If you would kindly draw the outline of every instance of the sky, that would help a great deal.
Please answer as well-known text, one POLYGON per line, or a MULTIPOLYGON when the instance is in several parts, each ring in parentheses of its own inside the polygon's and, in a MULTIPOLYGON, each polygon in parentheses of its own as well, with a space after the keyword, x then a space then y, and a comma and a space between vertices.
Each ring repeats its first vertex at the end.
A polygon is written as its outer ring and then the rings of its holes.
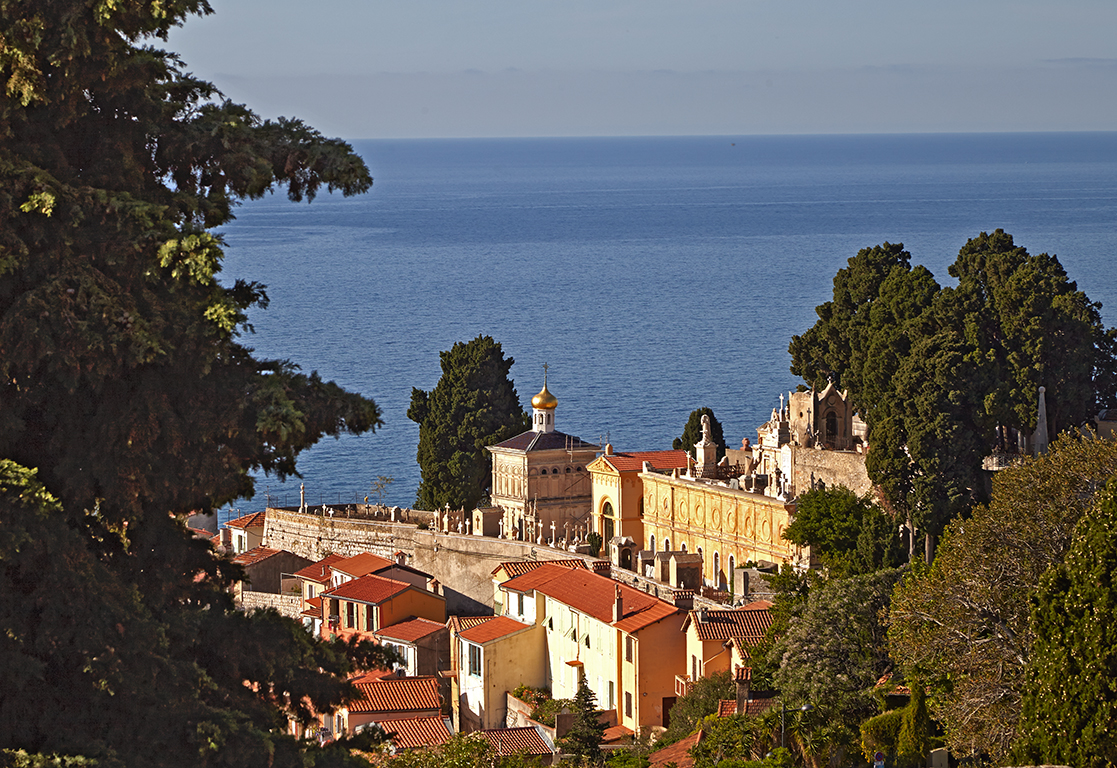
POLYGON ((188 71, 215 83, 229 99, 247 104, 262 117, 297 116, 328 135, 349 139, 544 136, 715 135, 1117 130, 1117 4, 1111 0, 497 0, 210 0, 215 14, 192 18, 172 33, 166 47, 182 55, 188 71))

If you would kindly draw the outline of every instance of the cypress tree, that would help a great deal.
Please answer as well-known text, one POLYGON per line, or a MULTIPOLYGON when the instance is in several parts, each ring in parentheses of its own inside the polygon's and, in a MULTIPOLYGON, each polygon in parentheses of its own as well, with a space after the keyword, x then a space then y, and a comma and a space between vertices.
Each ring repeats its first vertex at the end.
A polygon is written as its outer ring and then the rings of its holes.
POLYGON ((595 695, 588 685, 583 674, 580 679, 577 691, 573 700, 573 722, 570 730, 560 741, 560 746, 565 753, 578 756, 585 762, 599 762, 602 756, 601 743, 604 737, 605 725, 599 720, 595 695))
POLYGON ((681 436, 673 440, 672 448, 676 450, 683 450, 693 455, 695 451, 694 446, 702 439, 702 428, 701 419, 703 415, 709 415, 711 426, 711 439, 717 446, 717 458, 719 462, 726 454, 726 447, 722 425, 717 419, 712 409, 705 407, 691 411, 681 436))
POLYGON ((491 483, 491 457, 484 449, 527 430, 531 420, 524 411, 509 374, 514 358, 504 356, 501 345, 491 337, 480 335, 471 341, 455 343, 451 349, 440 353, 442 376, 430 393, 414 387, 407 417, 419 424, 418 462, 422 473, 416 503, 418 508, 431 510, 444 508, 472 510, 487 492, 491 483))

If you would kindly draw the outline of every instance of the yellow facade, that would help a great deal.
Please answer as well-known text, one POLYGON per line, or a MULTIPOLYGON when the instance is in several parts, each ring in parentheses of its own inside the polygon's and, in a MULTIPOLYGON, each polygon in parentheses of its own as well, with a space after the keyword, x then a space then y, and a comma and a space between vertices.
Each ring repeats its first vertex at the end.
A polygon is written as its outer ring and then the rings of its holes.
POLYGON ((603 543, 607 544, 613 536, 631 537, 635 542, 643 542, 643 523, 641 518, 642 482, 638 472, 619 472, 600 457, 589 466, 592 479, 593 509, 593 530, 602 536, 603 543))
POLYGON ((643 548, 657 551, 676 551, 684 549, 691 553, 701 553, 703 557, 703 576, 705 583, 725 589, 734 567, 742 567, 749 561, 760 562, 804 564, 806 557, 805 550, 783 539, 782 534, 790 522, 795 506, 778 499, 705 481, 673 477, 668 474, 640 473, 643 493, 643 548))

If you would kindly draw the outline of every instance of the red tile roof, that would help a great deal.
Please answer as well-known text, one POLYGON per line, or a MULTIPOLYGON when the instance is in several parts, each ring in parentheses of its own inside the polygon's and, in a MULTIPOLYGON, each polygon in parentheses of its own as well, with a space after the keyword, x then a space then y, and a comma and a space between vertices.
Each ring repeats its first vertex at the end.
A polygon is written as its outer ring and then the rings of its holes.
POLYGON ((636 471, 643 471, 643 463, 648 462, 655 471, 669 471, 676 468, 685 469, 687 465, 687 453, 683 450, 665 450, 663 451, 626 452, 616 452, 611 455, 603 455, 598 459, 609 464, 617 472, 636 471))
POLYGON ((331 564, 332 570, 357 578, 370 573, 374 573, 392 565, 392 561, 371 553, 365 552, 349 558, 341 559, 331 564))
POLYGON ((460 634, 461 631, 485 622, 491 620, 493 616, 452 616, 448 619, 447 626, 460 634))
POLYGON ((321 596, 310 598, 306 601, 309 606, 306 610, 302 611, 301 615, 307 617, 321 619, 322 617, 322 607, 321 596))
POLYGON ((553 750, 543 739, 535 728, 531 726, 524 727, 482 730, 480 732, 492 745, 498 756, 504 756, 518 754, 543 756, 553 754, 553 750))
POLYGON ((774 698, 761 698, 751 699, 746 702, 744 713, 751 716, 757 716, 778 705, 779 699, 774 698))
POLYGON ((532 571, 504 582, 500 588, 519 592, 538 591, 572 608, 626 632, 633 632, 679 612, 677 606, 588 570, 567 568, 545 564, 532 571), (613 622, 613 608, 618 587, 622 597, 622 617, 618 622, 613 622))
POLYGON ((673 764, 679 768, 692 768, 694 764, 694 758, 690 756, 689 751, 699 743, 704 737, 704 733, 701 729, 682 740, 648 755, 648 759, 650 763, 649 768, 665 768, 669 764, 673 764))
POLYGON ((450 740, 452 734, 444 718, 440 717, 421 717, 386 721, 382 725, 396 749, 410 749, 440 745, 450 740))
POLYGON ((484 644, 529 628, 531 625, 520 622, 505 616, 492 617, 486 622, 480 623, 459 632, 460 637, 473 643, 484 644))
POLYGON ((736 699, 730 699, 728 700, 719 700, 719 703, 717 715, 719 718, 726 717, 736 714, 737 703, 736 699))
POLYGON ((398 675, 394 670, 388 669, 377 669, 364 672, 354 677, 350 678, 349 682, 356 684, 363 683, 373 682, 385 679, 397 679, 398 675))
POLYGON ((446 628, 445 624, 418 617, 411 618, 381 629, 372 634, 380 637, 405 642, 414 642, 446 628))
POLYGON ((495 575, 502 569, 510 578, 527 573, 545 564, 558 565, 570 568, 588 568, 584 560, 580 559, 565 559, 561 560, 537 561, 539 560, 522 561, 513 561, 503 562, 494 569, 491 573, 495 575))
POLYGON ((335 554, 330 554, 325 558, 294 573, 293 576, 323 584, 329 581, 331 575, 330 566, 334 563, 344 559, 341 555, 335 554))
POLYGON ((370 604, 377 605, 413 587, 409 584, 391 579, 369 574, 324 591, 321 595, 335 598, 370 604))
POLYGON ((272 549, 264 547, 257 547, 238 555, 233 558, 232 562, 244 566, 248 566, 256 564, 276 555, 280 554, 281 550, 272 549))
POLYGON ((758 601, 747 606, 726 610, 714 609, 705 611, 705 620, 701 618, 704 613, 700 610, 691 610, 683 626, 684 632, 693 626, 700 641, 724 641, 733 638, 745 644, 755 644, 763 637, 772 623, 772 618, 769 608, 772 604, 765 601, 758 601))
POLYGON ((226 528, 240 528, 244 529, 251 528, 262 528, 265 523, 266 512, 260 512, 252 513, 230 521, 226 523, 226 528))
POLYGON ((607 744, 620 741, 634 735, 634 731, 621 724, 605 728, 602 744, 607 744))
POLYGON ((372 714, 394 719, 418 712, 439 712, 441 705, 438 680, 433 677, 413 677, 409 678, 387 679, 355 683, 362 697, 349 703, 347 708, 351 714, 372 714))

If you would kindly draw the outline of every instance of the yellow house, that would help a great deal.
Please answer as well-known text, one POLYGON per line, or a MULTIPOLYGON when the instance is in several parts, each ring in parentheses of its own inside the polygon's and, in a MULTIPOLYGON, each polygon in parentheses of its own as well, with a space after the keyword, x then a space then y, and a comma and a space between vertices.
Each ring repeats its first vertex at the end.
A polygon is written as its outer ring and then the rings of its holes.
POLYGON ((463 732, 505 727, 507 694, 522 684, 537 687, 544 685, 544 645, 540 627, 504 616, 490 617, 453 617, 449 620, 451 656, 451 699, 456 730, 463 732))
POLYGON ((718 672, 727 671, 734 675, 741 665, 735 655, 735 650, 745 653, 761 641, 772 623, 770 610, 772 603, 765 601, 758 601, 733 609, 714 609, 700 608, 689 612, 683 624, 683 630, 686 637, 687 671, 685 682, 690 683, 718 672))
MULTIPOLYGON (((592 482, 593 508, 593 530, 601 536, 605 546, 615 537, 630 538, 637 543, 643 543, 643 485, 640 476, 647 465, 652 471, 665 472, 688 468, 687 452, 680 450, 633 452, 615 452, 611 444, 606 444, 604 453, 589 465, 592 482)), ((622 567, 632 569, 632 563, 616 563, 622 567)))
MULTIPOLYGON (((506 594, 500 589, 500 585, 509 579, 529 572, 545 564, 559 565, 563 567, 588 569, 586 561, 580 558, 571 559, 551 560, 544 561, 536 560, 508 561, 502 562, 492 571, 494 595, 494 612, 499 615, 503 613, 503 601, 506 594)), ((524 615, 524 610, 522 604, 517 611, 512 612, 518 615, 524 615)), ((517 599, 522 601, 524 596, 520 595, 517 599)))
POLYGON ((685 635, 680 631, 685 615, 679 607, 589 570, 545 564, 500 585, 506 596, 502 602, 505 616, 542 628, 546 660, 546 681, 556 698, 572 698, 583 675, 603 710, 616 710, 618 724, 636 732, 644 727, 664 725, 675 700, 675 677, 684 671, 685 635))

